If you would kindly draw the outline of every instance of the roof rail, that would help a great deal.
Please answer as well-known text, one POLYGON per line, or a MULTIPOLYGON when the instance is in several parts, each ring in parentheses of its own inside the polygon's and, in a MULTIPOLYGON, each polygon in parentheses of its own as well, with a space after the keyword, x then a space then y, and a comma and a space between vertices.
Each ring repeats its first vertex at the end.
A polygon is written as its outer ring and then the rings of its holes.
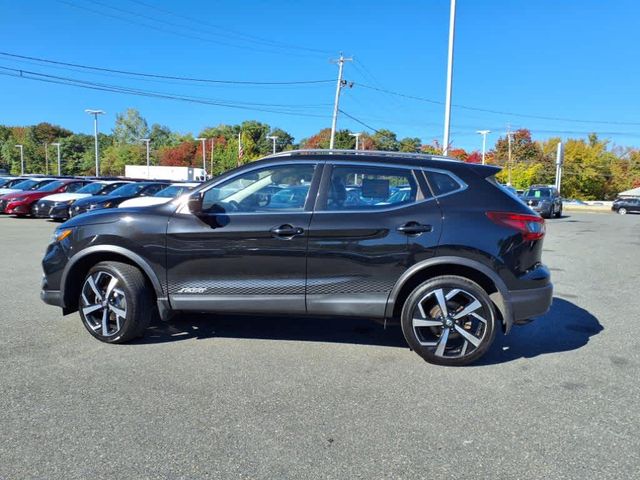
POLYGON ((435 155, 420 153, 390 151, 370 150, 335 149, 300 149, 296 150, 282 151, 262 158, 275 158, 286 157, 296 155, 330 155, 334 154, 345 155, 359 155, 368 156, 391 157, 396 157, 411 158, 429 160, 439 160, 457 162, 461 162, 459 160, 439 155, 435 155))

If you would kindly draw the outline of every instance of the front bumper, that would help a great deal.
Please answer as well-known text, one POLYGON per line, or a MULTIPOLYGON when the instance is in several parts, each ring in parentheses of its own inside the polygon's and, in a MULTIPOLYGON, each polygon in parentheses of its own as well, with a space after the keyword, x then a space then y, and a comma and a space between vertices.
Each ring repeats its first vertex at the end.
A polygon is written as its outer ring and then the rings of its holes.
POLYGON ((61 307, 63 307, 62 296, 60 291, 54 290, 41 290, 40 297, 43 302, 50 305, 61 307))
POLYGON ((27 215, 31 213, 31 205, 26 203, 11 202, 5 208, 4 212, 11 215, 27 215))
POLYGON ((553 285, 550 283, 542 287, 520 290, 510 291, 510 299, 514 322, 530 319, 545 314, 551 307, 553 296, 553 285))

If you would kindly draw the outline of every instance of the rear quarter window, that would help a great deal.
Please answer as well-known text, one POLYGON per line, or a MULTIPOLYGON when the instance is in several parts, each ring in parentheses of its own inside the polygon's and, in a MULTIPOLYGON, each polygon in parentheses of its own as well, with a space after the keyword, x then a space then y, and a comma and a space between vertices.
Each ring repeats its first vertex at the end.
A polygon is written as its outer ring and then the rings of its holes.
POLYGON ((458 190, 462 188, 462 185, 452 177, 445 173, 430 171, 425 171, 430 186, 435 196, 441 196, 458 190))

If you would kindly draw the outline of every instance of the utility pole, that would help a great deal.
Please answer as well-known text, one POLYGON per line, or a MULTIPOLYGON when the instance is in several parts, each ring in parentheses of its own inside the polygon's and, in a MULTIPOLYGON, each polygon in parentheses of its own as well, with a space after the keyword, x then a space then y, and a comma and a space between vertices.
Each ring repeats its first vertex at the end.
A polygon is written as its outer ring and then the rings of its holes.
POLYGON ((21 176, 24 176, 24 162, 23 145, 19 144, 21 145, 16 145, 14 146, 20 150, 21 168, 21 176))
POLYGON ((450 124, 451 102, 452 91, 453 71, 453 62, 454 46, 455 28, 456 0, 450 0, 450 15, 449 34, 448 57, 446 93, 445 108, 444 128, 443 145, 443 156, 448 154, 450 139, 450 124))
POLYGON ((272 140, 273 142, 273 154, 277 153, 276 152, 276 141, 278 138, 278 136, 267 136, 267 138, 272 140))
POLYGON ((363 134, 361 133, 351 133, 348 135, 355 137, 356 141, 355 148, 355 150, 359 150, 359 137, 363 134))
POLYGON ((559 142, 557 146, 556 170, 556 178, 555 185, 559 194, 561 189, 562 171, 564 156, 564 151, 562 142, 559 142))
POLYGON ((58 172, 58 176, 61 176, 61 156, 60 143, 53 143, 50 145, 58 147, 57 148, 57 162, 58 172))
POLYGON ((212 176, 212 173, 214 169, 214 149, 215 139, 213 138, 210 139, 211 160, 211 164, 209 176, 213 177, 212 176))
POLYGON ((341 90, 346 84, 346 81, 343 80, 343 72, 344 62, 349 61, 353 61, 353 58, 345 58, 341 51, 339 60, 331 61, 338 64, 338 78, 336 88, 332 121, 331 133, 330 142, 330 149, 334 149, 335 137, 337 123, 337 119, 339 108, 339 101, 341 90))
POLYGON ((45 142, 45 175, 48 175, 48 144, 49 143, 45 142))
POLYGON ((486 141, 487 135, 492 132, 489 130, 478 130, 477 133, 483 136, 482 145, 482 165, 485 165, 485 163, 486 141))
POLYGON ((89 114, 94 116, 94 126, 95 148, 95 174, 97 178, 99 175, 99 155, 98 132, 98 115, 105 114, 105 112, 101 110, 85 109, 85 112, 89 114))
POLYGON ((146 145, 146 152, 147 172, 147 179, 150 179, 150 138, 140 138, 139 140, 145 143, 146 145))
POLYGON ((195 140, 198 140, 202 142, 202 151, 203 169, 206 173, 206 144, 207 138, 201 137, 200 137, 195 140))
POLYGON ((512 174, 511 176, 512 148, 512 138, 513 132, 510 131, 510 126, 508 132, 507 130, 508 144, 508 185, 511 186, 512 174))

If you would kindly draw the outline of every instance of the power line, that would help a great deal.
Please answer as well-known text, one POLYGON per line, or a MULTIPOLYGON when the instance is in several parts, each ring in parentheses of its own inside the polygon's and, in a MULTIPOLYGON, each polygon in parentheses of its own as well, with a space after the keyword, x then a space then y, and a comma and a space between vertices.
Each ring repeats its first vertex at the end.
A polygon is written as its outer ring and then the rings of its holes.
MULTIPOLYGON (((163 92, 149 91, 114 85, 96 83, 79 80, 66 77, 62 77, 15 69, 0 67, 0 69, 10 71, 13 73, 6 73, 0 72, 0 75, 49 83, 65 85, 94 90, 172 100, 246 110, 257 111, 304 117, 325 118, 328 116, 291 110, 300 107, 295 105, 282 105, 280 109, 263 108, 272 104, 255 104, 223 101, 195 97, 181 96, 163 92)), ((276 107, 279 105, 272 105, 276 107)))
POLYGON ((139 0, 129 0, 130 2, 165 13, 173 17, 179 17, 194 23, 196 25, 203 24, 222 31, 226 34, 231 34, 241 38, 245 38, 249 41, 266 44, 271 46, 319 53, 326 54, 330 54, 330 51, 290 44, 271 40, 261 37, 240 32, 208 22, 204 20, 198 19, 169 10, 150 3, 139 0))
MULTIPOLYGON (((604 120, 600 121, 548 116, 534 115, 503 111, 488 109, 457 104, 451 105, 457 108, 474 111, 524 118, 555 121, 561 121, 590 124, 606 124, 617 125, 640 126, 640 122, 631 122, 609 121, 604 120)), ((358 83, 357 86, 364 88, 405 98, 444 106, 444 102, 422 97, 402 93, 369 85, 358 83)))
POLYGON ((374 131, 375 133, 379 133, 379 130, 376 129, 355 117, 349 114, 343 110, 339 109, 339 112, 346 116, 354 121, 370 130, 374 131))
POLYGON ((292 85, 315 84, 334 83, 333 79, 321 80, 307 80, 285 81, 255 81, 225 80, 206 78, 199 78, 180 76, 175 76, 151 73, 147 73, 122 70, 65 62, 4 52, 0 52, 2 56, 26 60, 35 61, 48 64, 59 65, 93 71, 106 72, 140 77, 171 80, 189 81, 196 82, 221 84, 244 85, 292 85))

